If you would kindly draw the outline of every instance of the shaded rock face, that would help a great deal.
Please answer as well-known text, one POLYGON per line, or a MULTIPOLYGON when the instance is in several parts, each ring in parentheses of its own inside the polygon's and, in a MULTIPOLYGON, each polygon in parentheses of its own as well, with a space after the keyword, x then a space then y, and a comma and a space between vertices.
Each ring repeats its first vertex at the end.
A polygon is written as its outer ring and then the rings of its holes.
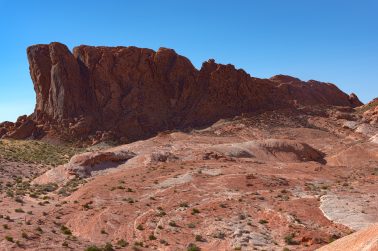
POLYGON ((37 139, 43 136, 43 131, 39 128, 37 126, 35 121, 29 116, 29 117, 25 115, 19 117, 15 123, 11 122, 6 122, 0 123, 0 138, 17 139, 21 139, 32 138, 37 139))
POLYGON ((349 96, 349 100, 353 107, 361 106, 362 104, 362 103, 359 99, 356 94, 352 93, 349 96))
POLYGON ((29 119, 27 120, 26 120, 13 132, 8 136, 8 138, 19 139, 24 139, 28 137, 35 131, 36 127, 35 123, 33 120, 29 119))
POLYGON ((73 54, 64 44, 52 43, 48 45, 34 45, 27 49, 30 71, 36 93, 37 102, 34 114, 34 119, 45 124, 55 124, 68 131, 74 137, 80 137, 108 132, 121 141, 131 141, 148 137, 160 131, 171 129, 205 125, 214 122, 220 118, 231 117, 242 113, 260 111, 299 105, 320 105, 357 106, 362 104, 357 97, 350 97, 331 84, 314 81, 303 82, 295 78, 281 75, 268 79, 253 78, 243 70, 237 69, 231 65, 221 65, 212 60, 205 62, 200 70, 195 69, 189 60, 170 49, 161 48, 156 52, 152 50, 134 47, 104 47, 80 46, 73 49, 73 54))
POLYGON ((88 88, 82 78, 78 62, 71 53, 66 46, 58 43, 54 43, 50 45, 36 46, 29 47, 27 51, 30 67, 30 73, 34 84, 34 88, 36 92, 37 102, 35 110, 38 115, 43 115, 53 119, 58 119, 74 117, 89 112, 88 108, 91 108, 89 101, 94 97, 89 96, 88 88))

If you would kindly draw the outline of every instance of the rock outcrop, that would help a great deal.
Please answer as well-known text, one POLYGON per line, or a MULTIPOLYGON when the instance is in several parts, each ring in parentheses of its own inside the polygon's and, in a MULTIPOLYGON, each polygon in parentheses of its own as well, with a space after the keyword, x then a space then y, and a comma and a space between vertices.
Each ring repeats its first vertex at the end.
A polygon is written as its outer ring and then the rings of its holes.
POLYGON ((108 169, 116 167, 119 165, 136 156, 136 154, 132 152, 128 151, 100 151, 98 152, 88 152, 80 154, 73 156, 67 164, 61 165, 55 168, 51 169, 33 181, 34 184, 41 184, 56 183, 60 184, 65 183, 74 178, 78 177, 83 178, 90 177, 94 173, 102 171, 108 169))
POLYGON ((36 125, 36 120, 35 122, 31 116, 28 116, 24 115, 19 117, 15 123, 7 121, 2 123, 0 123, 0 138, 5 137, 3 138, 16 139, 24 139, 30 137, 36 138, 40 138, 43 134, 43 130, 41 130, 41 128, 36 125))
POLYGON ((360 110, 364 111, 363 114, 363 121, 372 125, 378 125, 378 98, 375 98, 375 99, 360 108, 360 110))
POLYGON ((378 250, 378 224, 376 224, 371 226, 344 237, 329 244, 316 250, 320 251, 341 251, 345 250, 354 251, 363 251, 361 250, 371 251, 378 250))
POLYGON ((324 154, 316 150, 307 144, 293 140, 271 139, 266 140, 248 141, 247 142, 227 144, 216 145, 211 149, 230 157, 241 158, 255 158, 259 160, 268 161, 280 161, 291 162, 314 161, 324 163, 324 154))
POLYGON ((362 104, 355 95, 348 96, 332 84, 311 80, 307 82, 289 76, 279 75, 266 80, 252 77, 246 72, 231 65, 216 64, 214 60, 205 61, 200 70, 196 69, 187 58, 179 55, 172 49, 161 48, 157 51, 134 47, 97 47, 81 45, 73 49, 73 54, 65 45, 58 43, 35 45, 27 49, 30 71, 36 93, 37 100, 33 119, 40 128, 47 132, 51 130, 71 138, 91 138, 95 141, 111 138, 126 142, 149 137, 160 131, 206 125, 222 118, 230 117, 244 113, 307 105, 331 105, 355 107, 362 104))

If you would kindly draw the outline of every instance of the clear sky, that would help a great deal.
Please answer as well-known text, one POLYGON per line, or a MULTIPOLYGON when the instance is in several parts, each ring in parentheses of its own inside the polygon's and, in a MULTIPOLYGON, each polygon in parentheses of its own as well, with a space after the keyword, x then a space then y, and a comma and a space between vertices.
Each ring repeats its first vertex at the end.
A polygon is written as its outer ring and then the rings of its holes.
POLYGON ((35 95, 29 74, 26 50, 28 45, 58 41, 72 48, 80 44, 97 45, 116 45, 145 47, 155 49, 162 47, 174 48, 177 52, 189 58, 198 69, 208 58, 213 58, 220 63, 232 63, 238 68, 243 68, 254 77, 267 78, 277 74, 286 74, 295 76, 305 80, 313 79, 335 83, 346 93, 355 92, 364 103, 378 96, 378 1, 374 0, 216 0, 197 0, 115 1, 109 0, 95 1, 66 0, 62 1, 40 0, 0 0, 0 120, 15 120, 18 115, 31 113, 34 109, 35 95))

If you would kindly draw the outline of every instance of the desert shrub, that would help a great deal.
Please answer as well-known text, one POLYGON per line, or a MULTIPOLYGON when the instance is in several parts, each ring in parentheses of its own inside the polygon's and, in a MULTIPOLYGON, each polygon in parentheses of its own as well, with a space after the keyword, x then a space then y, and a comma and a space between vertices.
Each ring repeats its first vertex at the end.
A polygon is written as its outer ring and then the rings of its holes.
POLYGON ((24 213, 24 210, 21 208, 17 208, 16 207, 15 212, 20 213, 24 213))
POLYGON ((121 247, 126 247, 129 243, 123 239, 122 239, 118 241, 117 244, 118 245, 121 247))
POLYGON ((111 243, 106 243, 103 249, 101 250, 106 251, 114 251, 114 249, 111 243))
POLYGON ((193 208, 192 211, 191 215, 192 213, 192 215, 199 214, 200 213, 199 209, 195 208, 193 208))
POLYGON ((9 236, 5 236, 5 239, 10 242, 14 242, 13 237, 9 236))
POLYGON ((269 222, 267 220, 263 219, 258 221, 260 222, 258 223, 262 224, 266 224, 269 222))
POLYGON ((101 248, 98 247, 94 245, 88 247, 84 250, 87 251, 102 251, 101 248))
POLYGON ((289 245, 297 245, 298 243, 298 242, 294 240, 295 234, 293 233, 290 234, 284 237, 285 243, 289 245))
POLYGON ((71 230, 67 227, 63 225, 62 224, 61 229, 62 233, 66 235, 72 235, 72 234, 71 230))
POLYGON ((196 235, 195 238, 196 241, 200 242, 204 241, 204 238, 200 235, 196 235))
POLYGON ((28 239, 28 235, 24 232, 23 231, 21 235, 23 237, 21 238, 28 239))
POLYGON ((149 240, 156 240, 157 238, 152 234, 149 235, 149 240))
POLYGON ((201 249, 197 246, 196 245, 191 243, 191 244, 188 245, 187 251, 200 251, 201 249))

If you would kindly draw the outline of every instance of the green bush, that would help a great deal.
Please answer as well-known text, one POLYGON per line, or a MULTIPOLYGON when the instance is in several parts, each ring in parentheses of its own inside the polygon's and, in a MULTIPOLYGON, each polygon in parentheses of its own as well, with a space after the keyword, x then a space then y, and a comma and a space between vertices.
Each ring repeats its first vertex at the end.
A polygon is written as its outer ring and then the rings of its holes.
POLYGON ((117 244, 118 245, 121 247, 126 247, 129 243, 123 239, 122 239, 118 241, 117 244))
POLYGON ((191 243, 191 244, 188 245, 187 251, 200 251, 201 249, 197 246, 196 245, 191 243))
POLYGON ((102 251, 101 248, 98 247, 94 245, 92 246, 90 246, 85 249, 85 251, 102 251))
POLYGON ((71 230, 67 227, 63 225, 62 224, 61 229, 62 233, 66 235, 72 235, 72 234, 71 230))
POLYGON ((5 236, 5 239, 10 242, 14 242, 13 237, 9 236, 5 236))

